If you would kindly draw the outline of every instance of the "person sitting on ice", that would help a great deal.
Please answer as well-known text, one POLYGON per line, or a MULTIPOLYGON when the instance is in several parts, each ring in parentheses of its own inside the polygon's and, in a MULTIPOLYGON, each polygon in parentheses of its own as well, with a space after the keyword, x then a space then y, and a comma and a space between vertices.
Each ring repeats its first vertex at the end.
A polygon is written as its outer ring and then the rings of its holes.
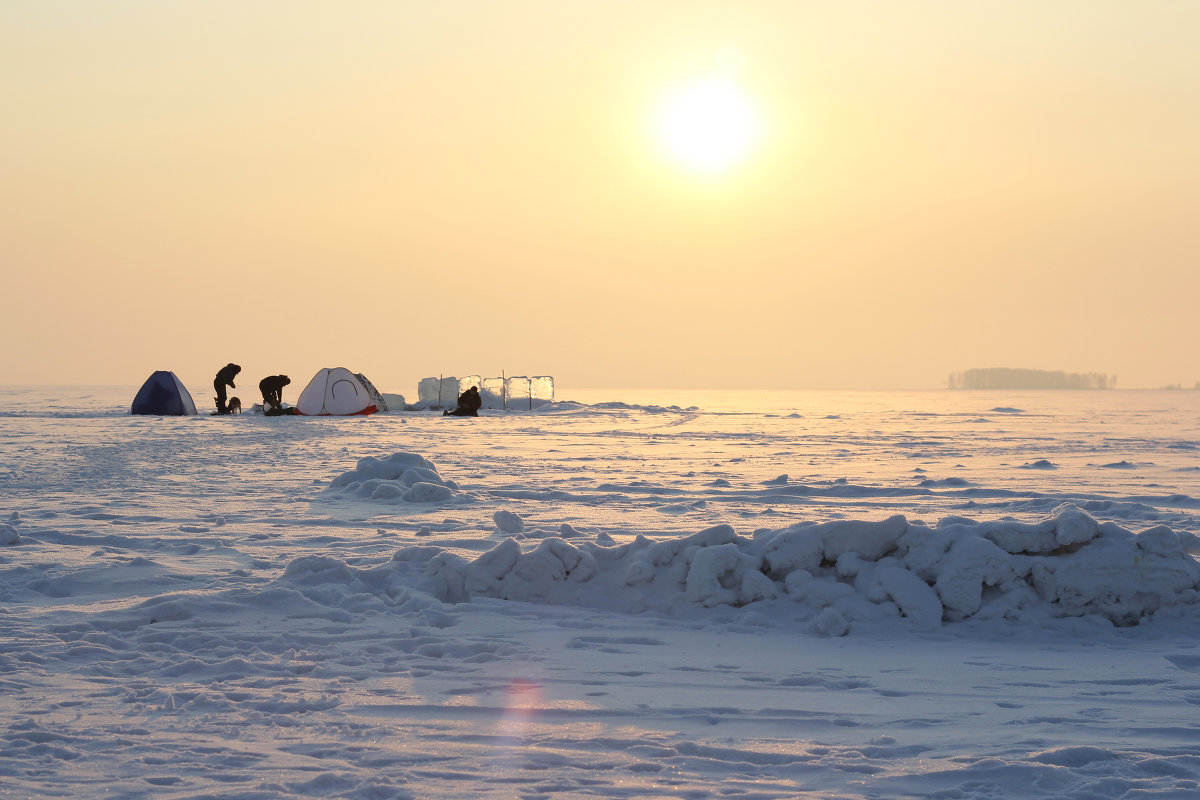
POLYGON ((259 386, 263 399, 264 414, 271 415, 283 413, 282 404, 282 388, 290 383, 290 379, 285 375, 267 376, 259 382, 259 386))
POLYGON ((478 411, 482 405, 482 400, 477 386, 472 386, 460 395, 457 402, 457 408, 453 411, 445 411, 443 416, 478 416, 478 411))

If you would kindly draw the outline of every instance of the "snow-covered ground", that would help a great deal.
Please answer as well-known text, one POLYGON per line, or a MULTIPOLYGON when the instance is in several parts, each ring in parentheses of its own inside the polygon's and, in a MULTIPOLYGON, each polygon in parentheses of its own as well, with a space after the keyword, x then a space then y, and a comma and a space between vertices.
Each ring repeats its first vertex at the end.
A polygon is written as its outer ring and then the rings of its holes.
POLYGON ((135 388, 0 388, 0 797, 689 798, 1111 798, 1200 796, 1200 566, 1200 392, 665 393, 559 391, 566 399, 536 410, 464 419, 401 411, 364 418, 134 417, 126 413, 135 388))

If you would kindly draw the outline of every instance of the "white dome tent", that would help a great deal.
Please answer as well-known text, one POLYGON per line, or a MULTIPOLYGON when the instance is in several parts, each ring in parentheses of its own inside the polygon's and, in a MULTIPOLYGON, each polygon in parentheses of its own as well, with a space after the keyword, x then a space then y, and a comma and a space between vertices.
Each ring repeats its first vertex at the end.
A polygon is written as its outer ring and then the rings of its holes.
POLYGON ((344 367, 320 369, 301 393, 295 407, 296 413, 309 416, 328 415, 364 415, 387 410, 381 395, 364 375, 352 372, 344 367))

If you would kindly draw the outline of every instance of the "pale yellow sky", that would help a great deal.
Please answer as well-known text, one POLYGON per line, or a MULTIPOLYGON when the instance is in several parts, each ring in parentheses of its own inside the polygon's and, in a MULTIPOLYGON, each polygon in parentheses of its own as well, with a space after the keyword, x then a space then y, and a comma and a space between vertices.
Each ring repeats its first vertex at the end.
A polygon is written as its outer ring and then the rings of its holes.
POLYGON ((978 2, 591 2, 73 2, 10 0, 0 5, 0 247, 7 301, 0 316, 0 383, 139 383, 154 369, 172 369, 189 385, 205 384, 227 360, 243 364, 246 383, 283 371, 301 384, 321 366, 346 365, 399 392, 431 374, 551 374, 561 387, 941 388, 953 370, 1003 366, 1115 374, 1124 389, 1200 382, 1200 47, 1200 3, 1085 0, 978 2), (653 120, 669 95, 719 70, 731 75, 761 116, 760 140, 741 163, 714 177, 681 170, 658 147, 653 120))

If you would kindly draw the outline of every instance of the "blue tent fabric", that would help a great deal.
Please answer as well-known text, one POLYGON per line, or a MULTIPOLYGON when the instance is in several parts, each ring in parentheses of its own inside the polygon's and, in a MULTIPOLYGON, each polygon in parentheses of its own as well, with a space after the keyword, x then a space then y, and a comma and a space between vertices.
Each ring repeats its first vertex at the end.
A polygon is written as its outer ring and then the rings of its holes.
POLYGON ((135 396, 131 408, 131 414, 162 415, 193 415, 197 413, 192 397, 172 371, 156 371, 146 381, 135 396))

